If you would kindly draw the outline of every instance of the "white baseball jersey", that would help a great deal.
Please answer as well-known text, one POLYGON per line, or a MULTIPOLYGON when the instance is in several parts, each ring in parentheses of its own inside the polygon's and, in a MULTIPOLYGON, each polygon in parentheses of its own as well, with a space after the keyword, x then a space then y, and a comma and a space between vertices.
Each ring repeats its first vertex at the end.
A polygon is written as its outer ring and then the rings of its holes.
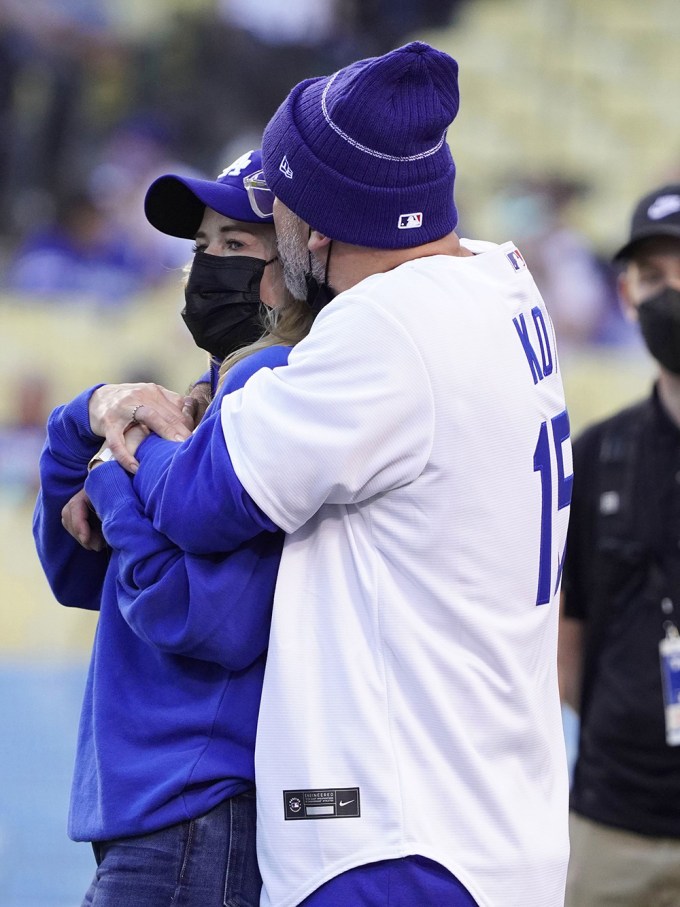
POLYGON ((222 425, 236 473, 253 500, 287 533, 279 574, 257 742, 258 852, 264 883, 262 906, 292 907, 328 879, 357 865, 419 853, 453 872, 482 907, 562 907, 567 857, 568 783, 556 674, 557 601, 571 490, 569 431, 552 325, 534 281, 514 244, 465 243, 475 257, 428 256, 367 279, 330 302, 284 368, 259 372, 223 403, 222 425))

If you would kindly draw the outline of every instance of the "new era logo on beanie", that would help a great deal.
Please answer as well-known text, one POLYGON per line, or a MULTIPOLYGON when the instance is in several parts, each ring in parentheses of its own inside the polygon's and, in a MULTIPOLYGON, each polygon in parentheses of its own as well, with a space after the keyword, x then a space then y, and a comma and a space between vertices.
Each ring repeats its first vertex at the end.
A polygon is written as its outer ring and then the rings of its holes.
POLYGON ((284 156, 281 161, 279 168, 282 173, 289 179, 293 179, 293 172, 291 168, 285 155, 284 156))
POLYGON ((634 255, 636 247, 642 240, 660 236, 669 236, 680 240, 680 184, 671 184, 662 187, 644 196, 637 205, 632 217, 629 241, 615 254, 614 260, 625 260, 634 255))
POLYGON ((263 166, 269 187, 282 202, 309 225, 333 239, 357 245, 380 248, 404 248, 426 243, 451 233, 458 221, 453 195, 455 167, 446 139, 446 131, 459 109, 458 65, 450 56, 424 43, 414 42, 385 55, 356 62, 329 77, 305 80, 294 88, 268 124, 263 137, 263 166))

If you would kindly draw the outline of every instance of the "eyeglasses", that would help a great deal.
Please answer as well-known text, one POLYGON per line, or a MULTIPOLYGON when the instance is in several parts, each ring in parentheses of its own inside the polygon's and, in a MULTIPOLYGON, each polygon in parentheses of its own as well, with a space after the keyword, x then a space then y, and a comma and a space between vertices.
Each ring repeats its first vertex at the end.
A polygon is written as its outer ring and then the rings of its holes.
POLYGON ((273 211, 274 195, 268 187, 264 175, 264 171, 260 170, 244 178, 244 186, 246 190, 251 208, 259 217, 266 218, 271 217, 273 211))

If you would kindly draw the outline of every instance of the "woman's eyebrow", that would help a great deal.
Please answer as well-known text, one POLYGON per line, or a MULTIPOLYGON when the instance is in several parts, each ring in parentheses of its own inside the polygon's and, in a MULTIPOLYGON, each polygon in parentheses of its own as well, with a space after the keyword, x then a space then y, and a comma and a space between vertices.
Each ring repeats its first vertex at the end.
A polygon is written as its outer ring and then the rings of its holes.
MULTIPOLYGON (((251 232, 244 228, 240 227, 226 225, 219 228, 220 235, 233 234, 238 234, 252 236, 251 232)), ((195 235, 194 239, 206 239, 207 235, 204 231, 200 230, 195 235)))

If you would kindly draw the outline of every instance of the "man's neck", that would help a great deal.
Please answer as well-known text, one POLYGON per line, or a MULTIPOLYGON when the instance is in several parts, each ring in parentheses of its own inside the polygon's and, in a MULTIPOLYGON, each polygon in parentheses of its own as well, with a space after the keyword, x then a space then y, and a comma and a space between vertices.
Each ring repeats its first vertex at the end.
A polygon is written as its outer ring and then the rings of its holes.
POLYGON ((408 261, 439 255, 445 255, 457 257, 466 257, 474 254, 462 246, 456 233, 452 233, 434 242, 408 249, 390 250, 375 249, 356 246, 334 241, 330 267, 329 282, 338 293, 351 288, 369 276, 390 271, 408 261))

